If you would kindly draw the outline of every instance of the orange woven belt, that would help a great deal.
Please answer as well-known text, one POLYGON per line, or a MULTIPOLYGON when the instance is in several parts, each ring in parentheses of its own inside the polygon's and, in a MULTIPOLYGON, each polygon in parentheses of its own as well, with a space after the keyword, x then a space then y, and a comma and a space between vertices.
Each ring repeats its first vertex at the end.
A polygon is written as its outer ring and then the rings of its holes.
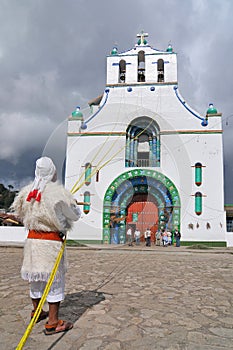
POLYGON ((30 229, 27 238, 32 239, 52 240, 57 241, 63 242, 63 240, 61 236, 60 238, 59 232, 46 232, 31 230, 30 229))

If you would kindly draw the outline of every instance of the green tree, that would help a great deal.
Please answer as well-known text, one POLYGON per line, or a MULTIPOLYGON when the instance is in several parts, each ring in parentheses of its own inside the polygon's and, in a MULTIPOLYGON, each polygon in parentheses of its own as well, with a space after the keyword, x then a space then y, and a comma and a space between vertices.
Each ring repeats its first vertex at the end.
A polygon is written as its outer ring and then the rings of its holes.
POLYGON ((12 185, 8 185, 8 189, 2 184, 0 184, 0 209, 4 209, 7 211, 8 211, 10 207, 14 200, 15 196, 17 193, 17 191, 13 191, 14 187, 12 185))

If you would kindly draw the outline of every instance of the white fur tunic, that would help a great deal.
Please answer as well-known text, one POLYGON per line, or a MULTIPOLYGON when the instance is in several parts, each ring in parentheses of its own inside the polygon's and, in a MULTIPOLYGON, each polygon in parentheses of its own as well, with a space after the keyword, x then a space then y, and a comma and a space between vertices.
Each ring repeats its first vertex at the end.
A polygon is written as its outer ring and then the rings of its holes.
MULTIPOLYGON (((31 230, 47 232, 65 232, 72 227, 72 222, 78 220, 80 216, 80 211, 76 204, 72 195, 62 186, 56 183, 49 182, 46 186, 42 194, 41 201, 37 202, 33 198, 30 202, 26 201, 27 196, 30 191, 31 187, 30 185, 23 188, 19 193, 12 206, 17 215, 24 225, 26 229, 31 230)), ((23 279, 30 281, 47 281, 52 270, 57 256, 62 246, 62 242, 49 240, 33 239, 27 239, 25 243, 24 252, 24 258, 21 273, 23 279)), ((65 253, 59 267, 55 280, 59 280, 66 270, 66 264, 65 253)))

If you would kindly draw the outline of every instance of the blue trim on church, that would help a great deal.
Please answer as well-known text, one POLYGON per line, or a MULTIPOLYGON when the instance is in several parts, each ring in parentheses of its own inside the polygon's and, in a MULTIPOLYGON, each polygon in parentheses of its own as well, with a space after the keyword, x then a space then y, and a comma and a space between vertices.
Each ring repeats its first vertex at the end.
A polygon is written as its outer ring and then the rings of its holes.
POLYGON ((203 126, 207 126, 208 124, 208 120, 205 118, 198 115, 190 109, 191 108, 187 106, 185 101, 182 101, 182 100, 178 93, 178 88, 177 86, 173 86, 175 87, 173 88, 175 92, 176 96, 183 106, 192 114, 197 118, 201 120, 202 120, 202 121, 201 125, 203 126))
POLYGON ((108 94, 109 96, 110 89, 106 88, 105 91, 106 95, 105 96, 105 100, 104 102, 98 110, 98 111, 91 116, 88 120, 82 123, 81 129, 86 129, 87 127, 87 123, 88 123, 102 110, 106 103, 108 99, 108 94))

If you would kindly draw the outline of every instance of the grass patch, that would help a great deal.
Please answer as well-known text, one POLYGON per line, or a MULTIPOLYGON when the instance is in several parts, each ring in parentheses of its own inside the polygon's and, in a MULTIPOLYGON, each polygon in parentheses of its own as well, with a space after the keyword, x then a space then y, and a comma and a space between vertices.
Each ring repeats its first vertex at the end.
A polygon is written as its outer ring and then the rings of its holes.
POLYGON ((67 240, 66 243, 67 246, 80 247, 88 247, 84 244, 79 242, 80 241, 74 240, 67 240))
POLYGON ((211 249, 213 248, 209 246, 204 244, 194 244, 186 247, 188 248, 186 249, 202 249, 204 250, 211 249))

